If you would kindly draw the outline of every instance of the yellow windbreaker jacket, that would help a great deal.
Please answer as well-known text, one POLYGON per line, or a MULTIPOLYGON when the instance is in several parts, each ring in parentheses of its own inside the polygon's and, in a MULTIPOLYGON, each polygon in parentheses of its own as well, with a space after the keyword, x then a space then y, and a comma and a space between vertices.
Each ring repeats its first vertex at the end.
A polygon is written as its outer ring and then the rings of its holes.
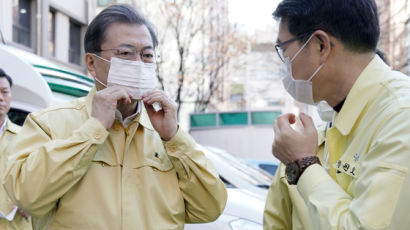
POLYGON ((410 165, 410 79, 401 73, 393 71, 376 55, 359 77, 350 91, 340 112, 335 115, 332 127, 327 131, 323 167, 319 165, 313 165, 307 168, 296 186, 288 186, 283 183, 275 183, 271 186, 280 186, 271 190, 282 191, 278 194, 270 193, 266 205, 264 223, 264 229, 304 229, 296 226, 307 226, 306 229, 321 229, 325 230, 342 229, 348 230, 361 229, 408 229, 410 225, 408 214, 410 207, 410 177, 408 169, 410 165))
POLYGON ((117 119, 108 132, 99 121, 90 116, 94 89, 88 96, 71 102, 65 105, 30 114, 24 124, 21 132, 10 151, 15 153, 9 159, 8 169, 4 177, 4 186, 14 201, 33 216, 34 229, 73 229, 123 230, 134 229, 148 230, 157 229, 182 229, 185 223, 209 222, 215 220, 224 209, 227 197, 225 187, 213 165, 198 148, 193 139, 186 133, 180 129, 172 140, 163 142, 150 123, 149 118, 145 110, 125 129, 117 119))
MULTIPOLYGON (((4 173, 6 169, 8 156, 7 155, 6 150, 15 138, 19 131, 20 131, 21 127, 13 123, 7 119, 6 124, 6 130, 0 138, 0 172, 4 173)), ((5 220, 7 219, 0 218, 0 229, 5 230, 28 230, 32 229, 30 219, 27 220, 21 215, 17 212, 12 221, 5 220)), ((2 186, 0 189, 0 208, 1 212, 7 215, 13 209, 15 205, 9 197, 4 188, 2 186)))

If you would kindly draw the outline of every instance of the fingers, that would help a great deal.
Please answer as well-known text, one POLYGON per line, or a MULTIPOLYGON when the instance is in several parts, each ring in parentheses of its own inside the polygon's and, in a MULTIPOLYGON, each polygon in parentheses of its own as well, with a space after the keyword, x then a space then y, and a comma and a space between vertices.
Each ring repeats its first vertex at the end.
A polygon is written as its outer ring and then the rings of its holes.
POLYGON ((278 125, 278 123, 279 122, 275 121, 273 126, 274 132, 274 134, 279 133, 280 129, 279 131, 278 125))
POLYGON ((293 125, 296 121, 296 116, 293 114, 284 114, 278 117, 276 122, 279 130, 282 132, 288 131, 292 129, 291 126, 292 123, 293 125))
POLYGON ((130 93, 124 88, 122 87, 115 86, 111 87, 108 87, 104 93, 106 93, 111 99, 115 101, 119 101, 125 104, 127 104, 131 103, 132 97, 130 93))
POLYGON ((150 104, 148 104, 144 102, 144 106, 147 111, 148 114, 151 114, 155 112, 155 111, 154 107, 150 104))
POLYGON ((165 98, 165 96, 163 92, 159 91, 150 91, 142 97, 143 101, 146 103, 150 105, 156 102, 160 102, 162 103, 165 98))
POLYGON ((316 132, 316 129, 313 121, 311 117, 303 113, 300 113, 299 117, 301 122, 302 122, 303 125, 305 130, 309 133, 314 132, 316 132))
POLYGON ((152 104, 156 102, 166 102, 162 100, 166 99, 166 97, 164 93, 164 92, 157 90, 151 90, 143 95, 142 98, 146 104, 152 104))
POLYGON ((147 97, 152 94, 159 91, 160 90, 155 89, 151 89, 153 90, 150 90, 146 92, 142 95, 142 98, 147 97))
POLYGON ((151 90, 143 95, 142 98, 142 99, 146 104, 151 105, 155 103, 155 102, 159 102, 164 108, 164 109, 169 108, 175 109, 175 106, 173 102, 167 97, 163 91, 157 90, 151 90))
POLYGON ((287 114, 288 116, 288 120, 290 124, 295 124, 296 120, 296 115, 294 114, 287 114))

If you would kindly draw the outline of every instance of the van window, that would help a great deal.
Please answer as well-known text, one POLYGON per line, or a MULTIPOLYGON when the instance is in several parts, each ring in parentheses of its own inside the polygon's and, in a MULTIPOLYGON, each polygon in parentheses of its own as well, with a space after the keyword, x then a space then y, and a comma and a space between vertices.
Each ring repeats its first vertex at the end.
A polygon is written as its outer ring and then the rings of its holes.
POLYGON ((26 118, 29 113, 29 112, 22 110, 13 108, 12 107, 8 113, 8 116, 11 121, 16 124, 22 126, 26 118))

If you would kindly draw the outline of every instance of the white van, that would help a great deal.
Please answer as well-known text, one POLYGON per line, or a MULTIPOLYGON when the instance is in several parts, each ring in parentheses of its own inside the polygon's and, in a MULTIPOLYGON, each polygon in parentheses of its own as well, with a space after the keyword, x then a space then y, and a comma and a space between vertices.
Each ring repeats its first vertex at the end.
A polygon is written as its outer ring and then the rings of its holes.
POLYGON ((82 74, 66 68, 64 68, 34 54, 6 45, 0 45, 0 66, 13 80, 11 109, 9 113, 10 119, 14 122, 21 125, 29 112, 35 111, 69 100, 87 95, 89 91, 93 86, 93 80, 82 74))

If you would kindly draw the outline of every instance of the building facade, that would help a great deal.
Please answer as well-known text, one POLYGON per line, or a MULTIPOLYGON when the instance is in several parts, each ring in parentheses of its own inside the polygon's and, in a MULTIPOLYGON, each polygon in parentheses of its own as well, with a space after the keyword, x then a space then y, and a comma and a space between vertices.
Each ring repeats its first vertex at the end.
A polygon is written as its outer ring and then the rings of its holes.
POLYGON ((84 62, 83 39, 86 27, 90 21, 96 14, 96 0, 72 0, 68 1, 54 0, 2 0, 0 3, 0 26, 2 37, 2 42, 7 44, 33 53, 62 65, 81 72, 86 73, 86 70, 84 62))

